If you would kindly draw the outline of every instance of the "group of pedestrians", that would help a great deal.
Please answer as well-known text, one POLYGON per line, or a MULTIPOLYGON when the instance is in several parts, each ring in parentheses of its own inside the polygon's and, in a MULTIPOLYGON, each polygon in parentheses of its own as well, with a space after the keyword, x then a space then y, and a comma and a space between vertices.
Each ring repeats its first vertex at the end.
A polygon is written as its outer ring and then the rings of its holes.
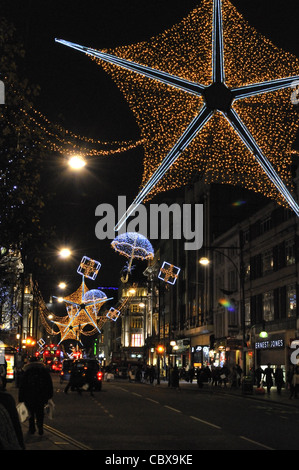
MULTIPOLYGON (((23 367, 22 374, 19 385, 18 400, 19 403, 24 403, 28 411, 29 417, 29 433, 34 434, 36 430, 35 424, 37 425, 39 436, 43 435, 44 413, 44 407, 53 396, 53 385, 51 376, 49 370, 33 356, 28 364, 23 367)), ((25 450, 25 444, 21 425, 15 401, 11 394, 5 391, 0 391, 0 450, 25 450)))

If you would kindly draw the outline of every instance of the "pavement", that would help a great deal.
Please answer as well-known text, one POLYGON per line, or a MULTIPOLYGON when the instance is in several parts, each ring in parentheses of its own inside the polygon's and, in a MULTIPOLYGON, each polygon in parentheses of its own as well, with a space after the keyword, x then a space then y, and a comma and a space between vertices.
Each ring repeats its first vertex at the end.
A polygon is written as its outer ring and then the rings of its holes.
MULTIPOLYGON (((238 388, 224 387, 212 387, 206 384, 200 390, 196 382, 191 383, 181 380, 179 389, 193 391, 199 393, 215 395, 222 394, 229 394, 247 399, 256 400, 269 404, 286 406, 295 408, 299 408, 299 399, 291 398, 289 390, 283 389, 279 395, 275 386, 272 387, 270 394, 267 394, 266 389, 264 394, 259 394, 254 386, 251 391, 245 391, 242 387, 238 388)), ((55 418, 51 421, 45 418, 44 433, 41 437, 37 433, 33 435, 29 434, 28 429, 28 421, 22 424, 23 433, 26 449, 31 451, 70 450, 91 450, 91 449, 74 440, 69 436, 64 435, 55 429, 55 418)), ((16 404, 18 403, 18 389, 13 382, 7 384, 7 392, 14 397, 16 404)), ((168 387, 168 383, 162 379, 159 385, 139 384, 142 386, 147 386, 168 387)), ((122 379, 119 383, 124 383, 122 379)))

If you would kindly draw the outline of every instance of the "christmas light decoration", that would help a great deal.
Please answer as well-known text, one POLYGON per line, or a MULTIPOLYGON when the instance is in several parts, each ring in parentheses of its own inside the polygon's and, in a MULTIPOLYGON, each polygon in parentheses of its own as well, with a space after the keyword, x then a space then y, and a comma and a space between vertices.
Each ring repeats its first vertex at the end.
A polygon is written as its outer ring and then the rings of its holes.
POLYGON ((96 278, 101 266, 101 263, 85 256, 84 255, 77 270, 77 273, 83 276, 93 280, 96 278))
POLYGON ((69 160, 78 155, 83 159, 87 157, 104 156, 117 155, 142 145, 143 139, 122 141, 106 141, 98 140, 82 136, 62 127, 61 125, 52 122, 43 114, 27 103, 26 99, 22 96, 11 81, 9 76, 4 76, 3 79, 7 88, 7 96, 16 96, 21 105, 18 109, 9 108, 9 113, 5 112, 6 107, 0 107, 0 119, 16 132, 20 132, 20 126, 24 132, 31 136, 33 142, 41 148, 49 149, 53 152, 58 153, 69 160))
POLYGON ((119 311, 121 310, 114 309, 116 308, 111 307, 106 315, 107 317, 113 321, 116 321, 119 317, 121 312, 119 311))
POLYGON ((62 299, 62 301, 66 303, 66 307, 68 316, 53 320, 60 330, 61 334, 61 338, 60 343, 66 339, 70 339, 70 336, 74 338, 78 333, 78 329, 82 332, 86 325, 93 325, 93 333, 97 332, 101 332, 99 325, 99 319, 102 319, 98 315, 99 308, 106 302, 113 298, 107 298, 106 294, 97 289, 91 290, 86 290, 85 285, 84 276, 82 277, 83 281, 81 285, 81 293, 77 291, 70 296, 62 299))
POLYGON ((276 200, 299 215, 299 207, 292 194, 291 149, 299 124, 287 90, 298 78, 299 60, 291 54, 282 51, 248 24, 228 0, 203 0, 182 22, 149 41, 110 50, 101 51, 62 40, 56 41, 92 56, 112 77, 124 94, 137 119, 145 148, 143 187, 132 204, 114 228, 119 231, 125 221, 142 201, 147 200, 160 192, 186 184, 195 175, 200 175, 205 183, 237 184, 276 200))
POLYGON ((169 263, 164 261, 157 277, 167 283, 174 285, 178 277, 180 270, 181 269, 169 263))
POLYGON ((126 275, 121 278, 122 282, 128 282, 128 277, 132 270, 132 262, 134 258, 143 260, 148 259, 152 259, 154 256, 154 251, 152 246, 148 239, 141 234, 134 232, 128 232, 119 235, 112 241, 111 245, 116 251, 130 259, 124 269, 126 271, 126 275))

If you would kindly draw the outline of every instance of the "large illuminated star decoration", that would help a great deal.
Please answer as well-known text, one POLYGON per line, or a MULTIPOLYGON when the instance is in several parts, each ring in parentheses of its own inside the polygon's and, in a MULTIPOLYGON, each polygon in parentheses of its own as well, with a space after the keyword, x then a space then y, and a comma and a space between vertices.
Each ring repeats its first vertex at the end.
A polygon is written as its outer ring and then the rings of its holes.
POLYGON ((99 315, 99 310, 105 302, 113 298, 107 298, 106 294, 97 289, 87 290, 83 281, 81 285, 73 294, 64 298, 58 298, 60 302, 64 302, 66 304, 67 316, 63 317, 55 317, 52 322, 58 327, 61 334, 61 338, 59 344, 63 341, 69 339, 78 339, 80 333, 87 335, 91 335, 101 331, 102 324, 107 320, 105 316, 99 315), (92 330, 88 329, 84 330, 86 326, 92 327, 92 330))
POLYGON ((145 160, 142 189, 114 228, 118 231, 140 203, 159 192, 186 184, 194 174, 201 174, 205 182, 239 184, 246 188, 263 194, 290 208, 299 216, 299 207, 288 186, 292 186, 291 163, 291 146, 298 128, 298 120, 286 89, 292 87, 298 79, 299 62, 296 57, 279 49, 249 26, 228 0, 203 0, 200 6, 190 13, 186 19, 151 41, 115 49, 114 54, 90 48, 60 39, 56 41, 85 53, 97 61, 111 74, 129 102, 145 139, 145 160))
MULTIPOLYGON (((80 289, 66 298, 59 298, 53 295, 53 298, 58 298, 60 301, 65 303, 68 316, 58 320, 53 321, 58 327, 61 333, 61 342, 67 339, 76 339, 86 325, 92 325, 93 329, 93 332, 101 332, 98 322, 99 322, 98 312, 102 304, 113 298, 107 298, 105 293, 98 289, 88 290, 85 285, 85 277, 95 280, 102 264, 84 255, 76 272, 82 276, 82 283, 80 289)), ((103 320, 106 321, 106 317, 102 317, 103 320)))

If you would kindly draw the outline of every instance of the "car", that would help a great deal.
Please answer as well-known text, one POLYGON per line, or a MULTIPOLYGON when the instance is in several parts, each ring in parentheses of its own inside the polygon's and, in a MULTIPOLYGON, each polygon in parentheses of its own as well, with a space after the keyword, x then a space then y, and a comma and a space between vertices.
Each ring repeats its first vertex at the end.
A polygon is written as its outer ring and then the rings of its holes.
POLYGON ((73 365, 76 369, 77 373, 78 373, 80 386, 84 389, 88 389, 89 380, 92 379, 93 389, 96 391, 100 391, 102 387, 103 373, 97 360, 95 359, 79 359, 74 361, 73 365))
POLYGON ((69 381, 70 377, 73 360, 71 359, 64 359, 62 363, 62 368, 60 374, 60 383, 62 383, 64 381, 69 381))

